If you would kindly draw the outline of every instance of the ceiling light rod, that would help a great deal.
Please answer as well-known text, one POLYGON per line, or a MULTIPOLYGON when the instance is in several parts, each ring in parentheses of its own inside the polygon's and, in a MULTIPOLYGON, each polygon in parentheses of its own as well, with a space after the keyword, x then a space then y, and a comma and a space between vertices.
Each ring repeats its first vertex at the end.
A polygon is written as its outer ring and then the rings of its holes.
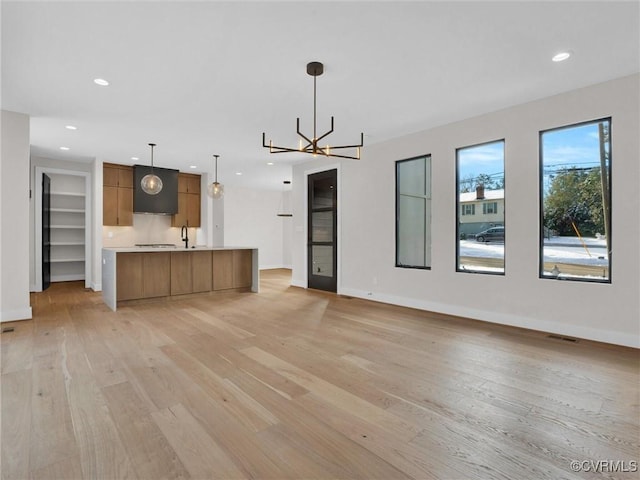
POLYGON ((150 173, 144 176, 141 181, 141 187, 144 192, 150 195, 157 195, 161 191, 163 187, 163 183, 160 177, 154 174, 154 170, 153 151, 156 144, 154 143, 147 144, 151 147, 151 166, 150 173))
POLYGON ((207 189, 208 195, 213 198, 217 199, 221 198, 224 194, 224 186, 218 182, 218 161, 219 155, 215 154, 213 156, 215 160, 215 178, 214 182, 209 185, 207 189))
POLYGON ((301 140, 299 148, 280 147, 273 145, 271 139, 268 145, 266 142, 266 136, 263 131, 263 147, 269 148, 270 153, 297 152, 308 153, 314 155, 322 155, 328 157, 333 157, 360 160, 360 149, 363 145, 364 134, 361 132, 361 139, 359 144, 335 146, 326 145, 325 147, 318 146, 318 142, 333 132, 334 128, 334 116, 331 117, 331 129, 318 138, 316 129, 317 123, 316 119, 317 95, 317 90, 316 83, 317 77, 323 74, 323 64, 319 62, 311 62, 307 64, 307 73, 313 77, 314 84, 313 95, 313 138, 310 139, 300 131, 300 117, 297 118, 297 134, 307 143, 304 146, 301 140), (333 153, 333 150, 350 149, 356 149, 356 155, 346 155, 333 153))

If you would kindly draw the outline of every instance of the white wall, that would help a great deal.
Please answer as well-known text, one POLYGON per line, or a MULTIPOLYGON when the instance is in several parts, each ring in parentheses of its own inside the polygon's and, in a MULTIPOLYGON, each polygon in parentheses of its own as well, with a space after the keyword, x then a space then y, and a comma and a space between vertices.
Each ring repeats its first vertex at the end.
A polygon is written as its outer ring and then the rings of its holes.
POLYGON ((224 242, 226 246, 242 246, 257 247, 259 251, 259 269, 286 267, 283 255, 283 219, 277 215, 282 195, 281 191, 262 190, 225 186, 224 209, 224 242))
MULTIPOLYGON (((339 173, 340 210, 339 243, 339 293, 488 321, 624 345, 640 347, 640 220, 639 103, 640 75, 633 75, 378 144, 367 146, 360 161, 342 161, 339 173), (539 181, 538 131, 609 116, 612 116, 612 284, 563 281, 538 278, 539 226, 538 190, 539 181), (503 138, 505 142, 505 165, 507 202, 506 223, 511 226, 506 246, 506 276, 459 273, 455 272, 455 148, 503 138), (395 208, 394 161, 423 154, 432 154, 433 199, 432 204, 432 269, 424 270, 395 268, 395 208)), ((305 170, 322 165, 322 159, 294 167, 294 220, 293 284, 306 286, 305 245, 304 230, 306 185, 305 170)))
POLYGON ((2 110, 1 114, 0 185, 0 216, 3 227, 0 236, 0 321, 22 320, 32 318, 29 294, 29 137, 29 116, 22 114, 2 110))

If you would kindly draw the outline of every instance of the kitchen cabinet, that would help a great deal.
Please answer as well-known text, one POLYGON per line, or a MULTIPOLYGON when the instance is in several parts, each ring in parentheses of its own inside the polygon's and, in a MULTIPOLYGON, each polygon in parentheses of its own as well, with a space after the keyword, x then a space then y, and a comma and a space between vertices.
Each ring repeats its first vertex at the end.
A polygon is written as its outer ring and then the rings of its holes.
POLYGON ((175 251, 171 252, 171 295, 175 295, 204 292, 212 290, 212 268, 211 251, 175 251))
POLYGON ((201 201, 201 187, 200 189, 201 175, 178 173, 178 213, 172 216, 172 227, 180 227, 184 225, 191 227, 201 227, 201 211, 200 207, 201 201))
POLYGON ((117 301, 168 296, 170 292, 170 281, 169 277, 170 267, 170 252, 160 252, 156 253, 119 253, 116 268, 117 301))
POLYGON ((165 297, 216 291, 259 291, 258 250, 254 248, 230 247, 219 247, 188 249, 170 249, 159 251, 155 247, 139 248, 103 248, 102 289, 103 300, 115 312, 120 301, 157 297, 165 297))
POLYGON ((160 297, 170 295, 170 252, 159 252, 157 253, 145 253, 143 259, 143 292, 144 298, 160 297))
POLYGON ((212 251, 195 251, 191 253, 192 257, 192 271, 193 293, 212 291, 212 251))
POLYGON ((233 250, 220 250, 212 252, 212 271, 213 275, 212 279, 213 285, 213 290, 222 290, 234 288, 233 273, 233 250))
POLYGON ((192 293, 193 292, 191 252, 184 251, 182 252, 171 252, 171 295, 176 295, 192 293))
POLYGON ((133 226, 133 169, 129 166, 105 163, 103 166, 103 225, 108 226, 133 226))
POLYGON ((252 280, 252 250, 232 250, 233 264, 233 288, 246 288, 251 286, 252 280))
POLYGON ((117 301, 143 298, 143 258, 144 254, 140 253, 123 253, 118 256, 117 269, 117 301))

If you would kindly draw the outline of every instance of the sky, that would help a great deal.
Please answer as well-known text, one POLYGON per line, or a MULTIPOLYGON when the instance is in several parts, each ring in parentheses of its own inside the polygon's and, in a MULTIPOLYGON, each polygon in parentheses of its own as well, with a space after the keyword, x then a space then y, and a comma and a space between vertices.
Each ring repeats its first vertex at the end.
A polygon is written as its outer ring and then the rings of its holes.
MULTIPOLYGON (((543 170, 545 177, 545 186, 549 180, 548 176, 560 169, 573 167, 582 168, 598 167, 600 163, 598 123, 592 123, 547 131, 542 134, 543 170)), ((482 173, 489 174, 493 179, 503 178, 505 169, 504 144, 503 140, 465 148, 458 150, 458 175, 460 180, 470 176, 475 177, 482 173)), ((508 170, 508 159, 506 159, 507 166, 508 170)), ((538 162, 538 158, 532 160, 538 162)))

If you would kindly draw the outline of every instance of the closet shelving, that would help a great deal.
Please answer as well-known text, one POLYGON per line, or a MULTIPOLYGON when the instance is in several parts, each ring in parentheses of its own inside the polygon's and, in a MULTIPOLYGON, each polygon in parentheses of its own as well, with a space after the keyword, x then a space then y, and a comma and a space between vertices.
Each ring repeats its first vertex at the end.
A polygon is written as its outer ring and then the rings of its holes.
POLYGON ((51 234, 51 281, 85 280, 85 203, 84 180, 80 177, 51 174, 50 230, 51 234))

